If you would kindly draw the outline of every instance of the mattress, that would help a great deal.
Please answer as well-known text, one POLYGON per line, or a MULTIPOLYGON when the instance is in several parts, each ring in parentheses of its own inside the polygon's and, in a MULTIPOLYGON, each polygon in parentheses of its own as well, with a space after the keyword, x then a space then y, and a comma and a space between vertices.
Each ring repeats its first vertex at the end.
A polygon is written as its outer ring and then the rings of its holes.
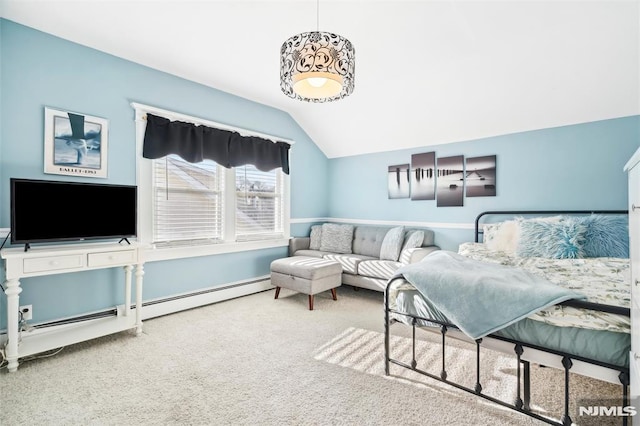
MULTIPOLYGON (((555 305, 540 311, 495 333, 504 337, 621 367, 627 367, 630 348, 630 320, 628 316, 560 305, 555 305)), ((460 246, 459 253, 473 259, 521 268, 533 274, 539 275, 558 285, 583 293, 589 302, 629 308, 630 304, 630 276, 629 259, 611 258, 565 259, 525 258, 487 249, 483 243, 465 243, 460 246)), ((393 281, 389 294, 390 307, 399 311, 430 318, 428 306, 418 291, 406 280, 400 278, 393 281)), ((419 321, 418 326, 433 327, 433 323, 419 321)), ((407 322, 406 316, 394 315, 395 319, 407 322)))
MULTIPOLYGON (((581 327, 555 326, 539 321, 526 318, 493 334, 522 342, 547 348, 621 367, 628 368, 628 356, 630 349, 630 334, 603 330, 597 330, 581 327)), ((393 307, 398 311, 427 318, 430 317, 423 298, 418 291, 410 288, 410 284, 399 278, 397 283, 402 287, 395 293, 393 307)), ((419 319, 416 325, 427 328, 440 326, 419 319)), ((394 319, 409 325, 411 321, 404 315, 393 315, 394 319)))

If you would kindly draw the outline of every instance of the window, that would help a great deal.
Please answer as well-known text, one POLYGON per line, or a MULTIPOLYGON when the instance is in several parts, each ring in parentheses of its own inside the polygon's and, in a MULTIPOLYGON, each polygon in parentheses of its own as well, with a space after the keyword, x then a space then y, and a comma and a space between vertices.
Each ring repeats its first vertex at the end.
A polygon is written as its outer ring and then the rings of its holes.
POLYGON ((200 163, 190 163, 175 155, 170 155, 161 159, 153 160, 153 209, 154 213, 153 228, 153 243, 176 243, 181 242, 185 244, 215 242, 219 242, 223 239, 224 185, 224 177, 223 168, 212 161, 206 160, 200 163))
POLYGON ((266 172, 249 165, 228 169, 210 160, 192 164, 174 154, 152 160, 142 157, 147 113, 156 114, 169 119, 235 131, 269 139, 269 135, 246 131, 217 123, 140 104, 132 103, 136 111, 137 174, 138 196, 138 242, 153 244, 156 250, 151 250, 146 253, 147 260, 161 260, 287 246, 289 234, 289 176, 279 168, 266 172))
POLYGON ((153 243, 161 246, 194 245, 238 241, 249 241, 284 238, 284 222, 285 182, 284 173, 279 169, 263 172, 250 165, 243 166, 228 170, 212 161, 208 160, 198 163, 190 163, 175 155, 170 155, 160 159, 153 160, 153 243), (225 217, 225 210, 227 202, 235 209, 234 217, 225 217), (235 182, 235 189, 226 194, 225 179, 235 182))
POLYGON ((280 169, 264 172, 250 165, 235 168, 236 196, 235 234, 238 240, 249 240, 279 238, 283 238, 283 213, 284 175, 280 169))

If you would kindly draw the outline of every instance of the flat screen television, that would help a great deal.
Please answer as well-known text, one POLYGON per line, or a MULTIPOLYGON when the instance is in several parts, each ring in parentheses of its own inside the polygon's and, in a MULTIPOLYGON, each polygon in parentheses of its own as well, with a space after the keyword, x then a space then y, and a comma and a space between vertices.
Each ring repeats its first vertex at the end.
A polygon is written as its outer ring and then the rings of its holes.
POLYGON ((135 237, 137 229, 137 186, 39 180, 10 178, 10 220, 11 242, 17 244, 25 244, 25 251, 31 243, 73 241, 119 238, 123 239, 135 237))

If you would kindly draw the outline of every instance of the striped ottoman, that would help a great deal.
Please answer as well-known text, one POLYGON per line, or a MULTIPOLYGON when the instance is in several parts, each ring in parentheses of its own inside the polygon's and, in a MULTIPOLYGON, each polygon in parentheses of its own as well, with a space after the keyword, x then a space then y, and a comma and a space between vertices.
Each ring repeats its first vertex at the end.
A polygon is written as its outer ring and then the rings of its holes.
POLYGON ((275 299, 278 299, 279 293, 282 287, 295 291, 309 295, 309 310, 313 310, 313 301, 314 295, 327 290, 331 290, 333 299, 337 301, 336 290, 341 284, 342 269, 341 265, 337 262, 320 258, 303 256, 294 256, 275 260, 271 264, 271 284, 276 287, 275 299))

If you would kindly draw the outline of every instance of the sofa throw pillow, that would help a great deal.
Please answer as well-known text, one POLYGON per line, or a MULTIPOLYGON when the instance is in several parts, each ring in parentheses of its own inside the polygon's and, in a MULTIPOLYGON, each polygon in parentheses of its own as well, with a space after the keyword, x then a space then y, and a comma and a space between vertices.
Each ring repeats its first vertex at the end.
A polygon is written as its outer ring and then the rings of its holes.
POLYGON ((386 234, 383 240, 380 252, 380 260, 388 260, 397 261, 399 257, 403 242, 404 232, 404 226, 399 226, 390 229, 386 234))
POLYGON ((628 218, 626 216, 614 216, 593 214, 589 216, 579 217, 574 219, 586 226, 584 247, 585 257, 604 257, 629 258, 629 241, 628 218))
POLYGON ((584 250, 583 245, 585 241, 586 226, 575 221, 569 220, 559 222, 541 221, 522 221, 520 225, 520 238, 517 250, 517 255, 523 257, 537 257, 561 259, 572 259, 584 257, 584 250))
POLYGON ((321 227, 321 237, 320 250, 329 252, 347 254, 352 253, 352 245, 354 226, 352 225, 328 224, 323 224, 321 227))
POLYGON ((410 230, 412 231, 407 231, 404 240, 401 251, 411 248, 418 248, 422 246, 424 239, 424 232, 420 230, 410 230))
POLYGON ((411 230, 406 232, 403 245, 399 257, 399 261, 403 263, 408 264, 411 258, 411 254, 416 248, 420 248, 424 241, 424 232, 420 230, 411 230))
POLYGON ((321 245, 322 225, 313 225, 312 227, 311 225, 310 238, 310 244, 309 249, 312 250, 320 250, 321 245))

